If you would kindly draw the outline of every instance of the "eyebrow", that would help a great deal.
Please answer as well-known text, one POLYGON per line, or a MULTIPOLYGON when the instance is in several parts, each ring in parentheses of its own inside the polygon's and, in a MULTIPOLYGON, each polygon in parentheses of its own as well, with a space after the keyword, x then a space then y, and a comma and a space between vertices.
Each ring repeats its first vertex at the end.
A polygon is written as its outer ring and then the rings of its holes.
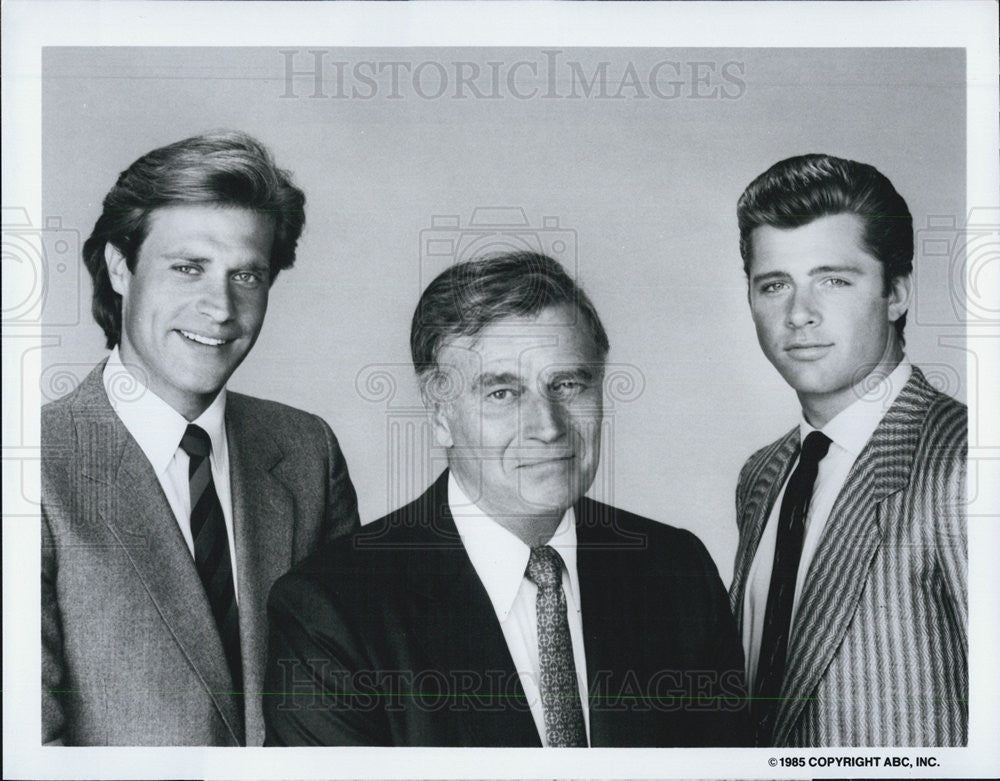
POLYGON ((170 260, 196 260, 202 262, 211 262, 209 258, 205 257, 204 253, 191 249, 191 250, 183 248, 169 252, 163 254, 163 257, 170 260))
POLYGON ((591 369, 586 366, 579 366, 555 371, 552 376, 548 378, 548 382, 554 382, 565 379, 579 379, 587 381, 592 381, 596 375, 591 369))
MULTIPOLYGON (((179 261, 193 262, 207 265, 213 262, 211 258, 205 256, 205 254, 196 250, 187 250, 183 249, 163 254, 163 257, 170 261, 181 260, 179 261)), ((264 271, 270 271, 270 266, 269 262, 256 260, 249 260, 244 264, 240 265, 233 269, 235 271, 245 270, 264 271)))
MULTIPOLYGON (((848 264, 844 265, 826 265, 815 267, 807 273, 811 277, 829 273, 841 273, 858 275, 863 273, 862 269, 855 265, 848 264)), ((753 283, 765 282, 780 279, 789 279, 791 275, 783 271, 778 270, 754 275, 751 277, 753 283)))
POLYGON ((515 374, 509 372, 493 373, 487 373, 477 374, 472 381, 472 389, 477 390, 486 387, 490 387, 498 385, 522 385, 521 378, 515 374))
POLYGON ((235 270, 247 270, 265 272, 270 272, 270 264, 266 262, 253 261, 235 270))
POLYGON ((848 264, 830 265, 821 266, 811 270, 808 275, 813 276, 826 273, 846 273, 859 274, 863 273, 862 269, 856 265, 848 264))

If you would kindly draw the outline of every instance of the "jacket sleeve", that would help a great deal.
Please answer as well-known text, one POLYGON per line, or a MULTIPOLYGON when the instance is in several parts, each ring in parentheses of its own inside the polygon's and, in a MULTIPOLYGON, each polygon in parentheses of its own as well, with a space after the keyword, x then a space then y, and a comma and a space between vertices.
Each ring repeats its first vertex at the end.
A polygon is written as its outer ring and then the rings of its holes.
POLYGON ((750 476, 752 459, 744 463, 739 475, 735 495, 735 519, 738 537, 738 544, 734 556, 728 598, 730 609, 733 614, 743 606, 738 603, 737 579, 741 566, 749 566, 743 560, 745 555, 744 548, 743 515, 750 476))
POLYGON ((325 516, 325 528, 321 534, 320 543, 355 532, 360 526, 357 495, 349 475, 347 464, 336 437, 329 425, 323 419, 317 418, 324 434, 329 468, 327 486, 327 500, 325 516))
POLYGON ((65 674, 63 662, 63 641, 56 585, 57 566, 55 544, 43 504, 41 523, 41 621, 42 658, 41 663, 42 745, 62 745, 65 741, 66 719, 61 691, 65 688, 65 674))
POLYGON ((280 579, 272 590, 268 605, 269 627, 269 653, 265 679, 263 708, 266 726, 265 746, 391 745, 380 698, 373 682, 377 673, 365 659, 363 639, 350 625, 336 598, 309 579, 293 573, 280 579))
POLYGON ((744 746, 752 745, 752 734, 750 728, 743 648, 731 610, 729 597, 713 560, 701 541, 694 538, 694 555, 700 562, 707 585, 707 598, 705 607, 712 617, 711 641, 713 645, 711 663, 718 676, 714 693, 718 706, 717 723, 719 727, 718 738, 707 745, 744 746))
POLYGON ((929 511, 934 519, 937 563, 942 579, 952 636, 967 659, 968 653, 968 549, 966 485, 967 441, 967 415, 965 406, 950 403, 951 415, 929 416, 940 434, 935 438, 935 446, 924 454, 925 467, 931 470, 929 485, 933 487, 934 497, 929 511))

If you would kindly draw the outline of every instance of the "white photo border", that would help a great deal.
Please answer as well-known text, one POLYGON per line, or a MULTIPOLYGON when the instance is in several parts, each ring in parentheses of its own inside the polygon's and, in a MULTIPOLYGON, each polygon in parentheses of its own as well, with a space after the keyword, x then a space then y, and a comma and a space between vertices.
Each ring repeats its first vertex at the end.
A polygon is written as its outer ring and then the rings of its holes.
MULTIPOLYGON (((41 53, 44 46, 338 46, 879 47, 961 47, 967 51, 967 205, 996 209, 998 204, 997 57, 997 5, 990 2, 871 3, 516 3, 40 2, 6 0, 3 10, 3 201, 41 215, 41 53)), ((995 597, 1000 589, 1000 569, 994 560, 1000 547, 1000 427, 995 399, 1000 397, 1000 333, 976 356, 979 386, 970 390, 970 427, 979 432, 980 447, 971 452, 983 489, 972 512, 978 520, 970 529, 970 661, 972 673, 969 747, 960 749, 826 749, 807 751, 748 749, 609 749, 536 751, 513 749, 398 749, 44 748, 40 746, 38 525, 35 507, 19 492, 4 492, 3 525, 3 709, 4 776, 14 778, 320 778, 373 777, 387 778, 694 777, 816 777, 855 774, 840 767, 783 768, 769 765, 769 759, 787 756, 935 756, 937 763, 927 776, 972 777, 993 775, 1000 766, 1000 676, 997 671, 1000 643, 995 597)), ((38 487, 38 385, 20 381, 40 373, 41 329, 3 333, 4 483, 38 487)), ((864 775, 899 775, 900 769, 883 768, 864 775)))

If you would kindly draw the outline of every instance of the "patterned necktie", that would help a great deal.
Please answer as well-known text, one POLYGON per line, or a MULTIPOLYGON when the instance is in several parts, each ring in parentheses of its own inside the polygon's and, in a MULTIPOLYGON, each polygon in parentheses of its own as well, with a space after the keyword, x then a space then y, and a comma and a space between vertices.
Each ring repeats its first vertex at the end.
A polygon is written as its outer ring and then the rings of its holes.
POLYGON ((196 567, 204 587, 218 628, 232 676, 235 692, 241 692, 243 687, 238 613, 226 525, 221 505, 214 486, 210 463, 211 441, 207 432, 195 425, 189 424, 179 446, 189 457, 189 476, 191 507, 191 531, 194 542, 196 567))
POLYGON ((587 741, 567 617, 567 607, 562 585, 563 560, 554 549, 548 546, 532 547, 525 575, 538 587, 536 600, 537 626, 540 669, 540 689, 543 708, 547 745, 553 747, 587 747, 587 741))
POLYGON ((804 536, 805 524, 819 464, 828 451, 832 441, 819 431, 812 431, 803 443, 799 462, 788 481, 779 514, 775 552, 766 608, 751 711, 754 717, 757 745, 763 746, 770 745, 786 661, 795 589, 804 536))

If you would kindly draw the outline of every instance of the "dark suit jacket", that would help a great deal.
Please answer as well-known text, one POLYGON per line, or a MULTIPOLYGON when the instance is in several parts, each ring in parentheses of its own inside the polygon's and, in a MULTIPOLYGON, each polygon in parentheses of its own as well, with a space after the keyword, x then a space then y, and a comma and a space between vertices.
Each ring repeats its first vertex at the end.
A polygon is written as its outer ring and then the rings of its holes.
MULTIPOLYGON (((277 582, 269 599, 270 647, 264 704, 268 745, 540 746, 540 740, 492 604, 461 543, 447 504, 447 471, 421 498, 350 537, 333 542, 277 582)), ((582 498, 577 505, 578 565, 585 650, 589 682, 591 743, 595 746, 684 746, 741 744, 744 738, 742 653, 719 576, 706 550, 694 535, 582 498)))
POLYGON ((266 596, 273 582, 323 541, 358 527, 356 495, 334 435, 320 418, 279 404, 229 392, 226 408, 237 569, 241 643, 246 694, 243 701, 235 694, 222 646, 194 561, 150 463, 110 406, 102 381, 103 362, 69 395, 42 408, 42 739, 46 743, 105 745, 261 745, 264 735, 260 696, 266 653, 266 596))
MULTIPOLYGON (((964 499, 967 407, 932 388, 917 368, 883 418, 853 466, 832 509, 821 542, 811 564, 793 624, 773 743, 780 746, 965 745, 968 725, 967 536, 964 499)), ((747 575, 773 504, 799 453, 798 428, 751 456, 741 472, 736 498, 740 539, 731 594, 734 612, 741 625, 747 575)))

